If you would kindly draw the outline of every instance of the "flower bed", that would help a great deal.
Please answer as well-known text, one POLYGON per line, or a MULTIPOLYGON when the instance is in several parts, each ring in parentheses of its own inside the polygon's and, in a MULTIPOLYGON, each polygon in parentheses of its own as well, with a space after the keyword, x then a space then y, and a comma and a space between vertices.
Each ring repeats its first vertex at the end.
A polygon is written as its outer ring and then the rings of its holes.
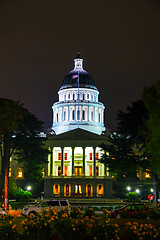
POLYGON ((0 219, 0 239, 9 240, 26 240, 30 239, 35 240, 35 239, 42 240, 95 240, 97 239, 102 240, 110 240, 131 239, 145 240, 160 239, 159 228, 157 230, 154 225, 150 224, 141 224, 136 222, 123 224, 120 228, 119 225, 111 221, 110 215, 108 211, 104 209, 104 214, 97 216, 94 213, 93 209, 87 208, 83 214, 80 208, 75 208, 71 212, 67 210, 59 213, 56 209, 51 209, 48 211, 43 211, 43 213, 37 216, 33 216, 24 219, 17 225, 17 219, 11 216, 2 216, 0 219))

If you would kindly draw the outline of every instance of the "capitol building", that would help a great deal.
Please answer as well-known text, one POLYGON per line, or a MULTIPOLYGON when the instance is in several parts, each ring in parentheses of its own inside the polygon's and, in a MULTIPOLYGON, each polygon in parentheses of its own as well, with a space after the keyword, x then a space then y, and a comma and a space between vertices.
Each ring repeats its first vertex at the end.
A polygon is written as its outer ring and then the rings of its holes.
POLYGON ((45 168, 44 187, 44 198, 58 197, 73 198, 79 197, 88 198, 108 198, 112 197, 112 179, 109 173, 107 166, 99 162, 99 159, 102 153, 100 146, 103 143, 107 144, 108 140, 106 135, 102 134, 105 130, 104 121, 104 112, 105 106, 98 100, 99 92, 91 75, 83 69, 83 60, 79 54, 74 60, 74 69, 66 75, 58 92, 58 102, 54 103, 52 107, 53 113, 53 122, 51 130, 47 134, 46 146, 49 150, 48 163, 45 168))

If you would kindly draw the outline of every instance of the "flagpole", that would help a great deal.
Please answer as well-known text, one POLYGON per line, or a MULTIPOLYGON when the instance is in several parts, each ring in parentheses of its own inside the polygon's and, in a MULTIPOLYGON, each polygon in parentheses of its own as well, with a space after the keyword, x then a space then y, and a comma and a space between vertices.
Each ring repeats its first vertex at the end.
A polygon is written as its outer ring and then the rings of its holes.
POLYGON ((79 127, 79 120, 80 116, 79 107, 79 70, 78 73, 78 129, 79 127))

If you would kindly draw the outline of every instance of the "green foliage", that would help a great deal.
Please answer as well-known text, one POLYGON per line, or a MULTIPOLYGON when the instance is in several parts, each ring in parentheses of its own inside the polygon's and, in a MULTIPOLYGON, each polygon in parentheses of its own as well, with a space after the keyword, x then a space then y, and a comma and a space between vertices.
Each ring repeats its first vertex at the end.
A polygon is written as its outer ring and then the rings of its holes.
POLYGON ((9 194, 9 198, 14 199, 16 199, 16 201, 21 202, 28 202, 32 196, 32 193, 27 191, 22 190, 21 188, 17 186, 16 181, 14 179, 10 178, 9 181, 9 188, 8 190, 9 194))
POLYGON ((19 186, 16 191, 14 193, 16 201, 21 202, 28 202, 32 196, 32 193, 31 192, 22 190, 19 186))
POLYGON ((140 201, 140 195, 136 192, 129 192, 125 195, 129 201, 130 202, 135 202, 140 201))
POLYGON ((137 155, 133 152, 132 145, 132 140, 129 136, 123 135, 113 134, 109 139, 110 144, 106 145, 105 144, 101 144, 100 146, 104 152, 100 159, 100 162, 104 163, 108 166, 109 170, 115 178, 116 179, 122 179, 128 177, 132 178, 136 178, 136 173, 137 167, 139 164, 139 159, 137 155))
POLYGON ((149 118, 146 122, 149 130, 149 136, 147 144, 147 150, 151 157, 150 160, 150 169, 152 169, 154 173, 156 173, 160 178, 160 160, 159 162, 160 156, 160 149, 159 145, 160 141, 160 82, 159 80, 156 84, 151 86, 152 87, 146 88, 144 90, 142 96, 144 103, 149 113, 149 118))

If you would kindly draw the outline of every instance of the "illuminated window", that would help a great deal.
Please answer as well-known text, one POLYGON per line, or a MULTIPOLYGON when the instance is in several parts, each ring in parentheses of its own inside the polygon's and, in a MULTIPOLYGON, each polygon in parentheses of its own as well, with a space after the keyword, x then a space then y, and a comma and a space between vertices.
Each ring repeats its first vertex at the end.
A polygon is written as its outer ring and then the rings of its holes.
POLYGON ((96 160, 100 159, 99 158, 99 153, 96 153, 96 160))
POLYGON ((64 176, 67 176, 67 166, 65 166, 64 169, 64 176))
POLYGON ((99 176, 99 166, 96 166, 96 176, 99 176))
POLYGON ((11 155, 10 160, 11 163, 13 159, 13 158, 11 155))
POLYGON ((87 184, 86 187, 86 197, 92 197, 93 195, 93 188, 91 184, 87 184))
POLYGON ((81 176, 82 174, 82 167, 75 167, 75 176, 81 176))
POLYGON ((12 174, 11 173, 11 168, 9 168, 9 176, 10 178, 12 174))
POLYGON ((102 184, 98 184, 97 187, 97 195, 98 197, 102 197, 104 194, 104 189, 102 184))
POLYGON ((71 195, 71 188, 70 184, 65 184, 64 187, 64 197, 70 197, 71 195))
POLYGON ((45 175, 44 166, 42 169, 42 175, 44 179, 45 175))
POLYGON ((91 153, 89 153, 89 160, 93 160, 92 159, 93 154, 91 153))
POLYGON ((58 160, 61 160, 61 153, 58 153, 58 160))
POLYGON ((145 176, 147 178, 151 178, 150 171, 149 169, 146 169, 145 176))
POLYGON ((22 168, 19 168, 18 174, 18 178, 22 178, 23 177, 23 173, 22 168))
POLYGON ((64 153, 64 160, 68 160, 68 153, 64 153))
POLYGON ((53 195, 56 197, 60 197, 60 185, 58 184, 54 184, 53 187, 53 195))
POLYGON ((92 176, 92 166, 89 166, 89 176, 92 176))
POLYGON ((82 195, 82 188, 80 184, 76 184, 75 187, 75 196, 77 197, 81 197, 82 195))
POLYGON ((61 166, 58 166, 58 176, 62 175, 61 174, 61 166))

